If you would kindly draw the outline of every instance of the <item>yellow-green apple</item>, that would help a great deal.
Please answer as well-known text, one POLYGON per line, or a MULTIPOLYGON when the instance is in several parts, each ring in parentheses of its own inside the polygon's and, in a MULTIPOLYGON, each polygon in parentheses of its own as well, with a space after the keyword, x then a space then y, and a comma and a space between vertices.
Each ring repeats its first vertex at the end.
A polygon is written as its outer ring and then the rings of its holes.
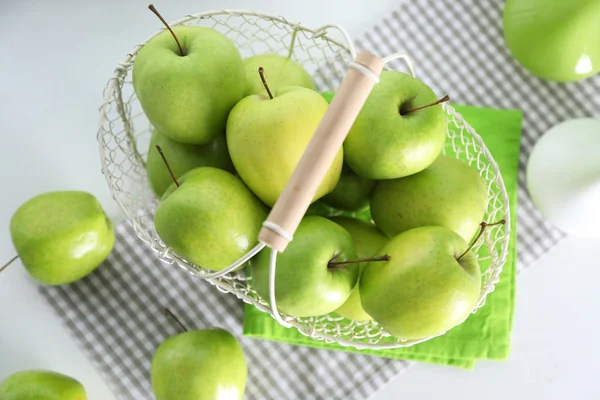
MULTIPOLYGON (((275 278, 275 297, 279 311, 299 317, 306 317, 326 314, 335 310, 347 300, 358 279, 359 269, 357 263, 341 264, 336 263, 356 259, 357 255, 352 236, 344 228, 325 218, 318 216, 307 216, 301 222, 292 240, 285 251, 278 256, 275 278)), ((251 261, 253 285, 259 295, 269 302, 269 274, 271 249, 264 249, 251 261)))
POLYGON ((243 352, 235 337, 222 328, 202 330, 187 331, 167 339, 159 346, 154 355, 151 366, 151 384, 157 400, 240 400, 244 397, 247 375, 247 367, 243 352))
POLYGON ((224 131, 228 114, 233 107, 243 96, 245 81, 244 67, 240 53, 232 41, 214 29, 196 26, 181 26, 172 28, 173 33, 165 30, 154 37, 140 49, 135 58, 133 69, 133 84, 135 92, 144 112, 151 123, 159 132, 178 142, 193 144, 207 144, 224 131))
POLYGON ((299 63, 287 57, 276 54, 261 54, 243 59, 246 77, 246 81, 245 96, 264 93, 264 87, 261 79, 257 72, 259 67, 263 67, 265 79, 269 84, 270 89, 275 92, 280 88, 286 86, 299 86, 314 90, 315 86, 310 75, 299 63))
POLYGON ((213 270, 222 270, 240 258, 257 244, 257 236, 263 222, 266 218, 266 210, 264 206, 237 177, 226 171, 211 167, 199 167, 185 174, 165 192, 156 210, 154 219, 156 231, 165 244, 181 257, 199 266, 213 270))
POLYGON ((431 164, 441 152, 445 142, 447 122, 445 112, 438 103, 448 98, 438 100, 435 94, 425 83, 404 73, 393 71, 385 71, 381 74, 380 82, 375 85, 344 142, 345 162, 360 176, 375 180, 399 178, 419 172, 431 164))
POLYGON ((475 254, 471 251, 467 251, 468 245, 460 235, 444 227, 420 227, 400 234, 389 241, 378 252, 388 254, 391 258, 386 262, 370 262, 364 267, 359 284, 361 303, 365 311, 386 330, 391 334, 402 339, 419 339, 441 334, 461 322, 470 314, 479 298, 481 283, 481 271, 475 254))
POLYGON ((352 212, 356 212, 365 210, 369 208, 370 201, 370 197, 376 185, 375 181, 361 177, 356 174, 344 163, 338 183, 335 187, 332 192, 324 196, 321 201, 327 205, 340 210, 352 212))
MULTIPOLYGON (((290 86, 281 88, 271 97, 266 93, 249 96, 241 100, 230 113, 226 132, 228 149, 234 165, 239 175, 249 188, 268 206, 272 206, 278 198, 296 166, 327 109, 328 104, 323 97, 314 91, 303 87, 290 86)), ((340 149, 315 195, 313 201, 332 191, 338 182, 343 164, 343 151, 340 149)))
POLYGON ((15 373, 7 377, 0 385, 0 399, 5 400, 86 400, 87 398, 85 390, 81 383, 73 378, 56 372, 41 370, 28 370, 15 373))
POLYGON ((114 232, 113 225, 94 196, 83 191, 55 191, 39 195, 25 202, 14 214, 10 223, 10 231, 13 244, 22 263, 31 276, 41 283, 52 285, 58 285, 70 283, 86 276, 98 267, 110 253, 114 244, 114 232))
POLYGON ((151 137, 146 166, 148 177, 152 187, 157 196, 161 197, 173 182, 172 178, 162 158, 156 148, 157 144, 162 149, 176 178, 180 177, 187 172, 195 168, 203 166, 207 166, 219 168, 234 173, 235 171, 228 153, 225 136, 224 134, 217 135, 211 142, 205 145, 193 145, 180 143, 173 140, 155 130, 151 137))
POLYGON ((441 155, 434 163, 423 171, 407 177, 379 182, 371 198, 371 211, 372 217, 379 228, 390 237, 411 229, 423 226, 443 226, 456 232, 469 242, 482 221, 487 205, 487 186, 477 171, 459 159, 441 155))

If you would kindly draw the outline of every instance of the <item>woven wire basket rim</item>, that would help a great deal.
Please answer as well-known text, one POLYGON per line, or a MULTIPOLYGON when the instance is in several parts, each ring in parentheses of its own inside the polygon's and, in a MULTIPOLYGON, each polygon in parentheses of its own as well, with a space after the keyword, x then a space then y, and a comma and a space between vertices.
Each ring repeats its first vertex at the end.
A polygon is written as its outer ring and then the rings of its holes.
MULTIPOLYGON (((176 264, 194 277, 206 280, 222 292, 231 293, 248 304, 252 304, 258 309, 273 316, 271 309, 267 303, 259 301, 234 287, 232 275, 213 279, 202 278, 208 272, 199 267, 193 268, 186 262, 178 257, 169 257, 169 248, 158 248, 149 240, 143 227, 138 224, 131 211, 116 193, 119 189, 108 167, 106 149, 102 140, 103 125, 107 120, 107 110, 119 81, 128 70, 138 51, 149 41, 165 29, 160 29, 134 48, 116 68, 103 93, 103 102, 100 108, 100 128, 97 135, 103 173, 113 197, 132 225, 141 240, 149 244, 152 251, 158 255, 160 260, 168 264, 176 264)), ((492 269, 491 276, 483 283, 478 301, 472 313, 484 305, 486 297, 494 290, 507 257, 511 225, 511 220, 508 195, 498 165, 484 143, 481 137, 453 107, 444 103, 443 108, 454 120, 462 123, 464 127, 477 144, 481 146, 481 151, 495 173, 503 205, 505 224, 503 228, 505 232, 499 253, 488 269, 492 269)), ((313 36, 339 47, 354 57, 356 51, 346 31, 338 25, 333 24, 313 29, 297 23, 293 23, 281 16, 275 16, 247 10, 215 10, 194 14, 190 14, 169 24, 175 26, 220 15, 243 16, 251 16, 292 26, 296 30, 300 30, 313 34, 313 36), (346 41, 347 45, 327 35, 327 28, 337 29, 346 41)), ((371 343, 358 340, 350 340, 331 334, 326 334, 307 328, 305 323, 282 315, 284 320, 304 335, 314 339, 362 349, 386 349, 410 346, 444 334, 444 331, 438 335, 415 340, 401 340, 394 342, 371 343)), ((144 165, 143 159, 137 152, 135 138, 131 135, 130 128, 125 124, 125 134, 134 142, 133 146, 139 161, 144 165)), ((123 112, 121 117, 126 123, 127 117, 123 112)), ((360 322, 352 321, 351 324, 361 325, 360 322)), ((115 92, 120 96, 120 90, 115 92)), ((411 71, 412 66, 408 60, 411 71)), ((118 109, 119 114, 123 111, 118 109)))

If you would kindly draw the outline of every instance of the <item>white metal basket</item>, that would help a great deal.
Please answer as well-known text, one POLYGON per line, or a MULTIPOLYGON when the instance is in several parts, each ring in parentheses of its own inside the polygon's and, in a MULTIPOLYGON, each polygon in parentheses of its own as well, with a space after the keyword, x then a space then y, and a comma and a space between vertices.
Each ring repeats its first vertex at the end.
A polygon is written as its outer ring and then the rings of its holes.
MULTIPOLYGON (((151 133, 151 127, 143 112, 134 92, 131 80, 131 72, 137 51, 155 34, 145 42, 136 46, 118 66, 104 91, 103 102, 100 108, 101 121, 97 137, 99 144, 102 169, 114 198, 133 225, 140 239, 148 245, 161 261, 183 268, 193 276, 204 279, 213 272, 192 264, 173 253, 159 238, 154 228, 153 217, 158 201, 149 184, 145 169, 145 161, 151 133)), ((244 57, 265 52, 287 54, 293 41, 293 58, 305 67, 313 76, 319 90, 335 90, 343 78, 347 64, 354 59, 355 50, 346 32, 339 25, 328 25, 316 30, 282 18, 248 11, 220 10, 191 15, 172 23, 171 26, 196 25, 214 28, 229 37, 238 47, 244 57), (336 34, 339 38, 332 37, 330 33, 336 34)), ((447 138, 445 154, 457 157, 478 171, 488 184, 488 205, 484 221, 491 222, 505 219, 507 223, 488 230, 474 248, 479 250, 480 261, 489 260, 489 265, 484 272, 480 298, 473 312, 483 305, 487 295, 493 291, 507 257, 510 227, 509 200, 498 166, 477 133, 451 106, 444 105, 448 120, 447 138)), ((409 346, 429 339, 409 340, 393 337, 374 321, 362 323, 348 320, 333 314, 307 318, 298 318, 282 314, 278 316, 307 337, 352 347, 377 349, 409 346)), ((261 299, 253 288, 251 278, 242 270, 207 280, 222 292, 232 293, 245 302, 252 304, 262 311, 273 315, 267 301, 261 299)), ((385 59, 403 58, 407 61, 409 72, 414 74, 410 60, 402 55, 394 55, 385 59)))

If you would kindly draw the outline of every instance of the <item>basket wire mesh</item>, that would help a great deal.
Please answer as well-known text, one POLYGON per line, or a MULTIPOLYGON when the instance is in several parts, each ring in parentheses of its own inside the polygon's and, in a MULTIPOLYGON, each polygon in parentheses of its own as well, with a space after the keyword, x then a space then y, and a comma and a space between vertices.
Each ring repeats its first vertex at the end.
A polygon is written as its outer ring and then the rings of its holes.
MULTIPOLYGON (((153 218, 158 201, 150 186, 146 173, 145 164, 152 128, 144 114, 133 90, 131 72, 136 54, 158 31, 143 43, 136 46, 116 68, 103 93, 103 102, 100 108, 100 127, 97 135, 103 172, 114 198, 142 241, 146 243, 162 262, 181 267, 194 277, 203 279, 213 272, 191 263, 173 253, 159 238, 154 227, 153 218)), ((174 26, 197 25, 216 29, 231 39, 237 46, 243 57, 264 53, 291 54, 293 59, 299 63, 312 75, 319 90, 335 91, 344 75, 348 64, 354 59, 355 50, 346 32, 339 25, 327 25, 319 29, 312 29, 286 19, 254 12, 235 10, 218 10, 187 16, 169 25, 174 26), (339 39, 331 35, 338 32, 339 39)), ((478 171, 488 185, 488 205, 484 220, 490 223, 505 218, 506 224, 489 228, 475 246, 480 261, 489 260, 489 265, 483 273, 483 282, 479 300, 473 312, 484 304, 486 296, 493 291, 507 257, 510 225, 508 196, 498 166, 475 130, 450 105, 443 105, 448 120, 447 137, 444 153, 462 160, 478 171)), ((280 314, 281 319, 307 337, 352 347, 377 349, 409 346, 429 339, 409 340, 393 337, 374 321, 363 322, 351 321, 333 314, 307 318, 301 318, 280 314)), ((273 315, 268 302, 259 297, 252 286, 252 279, 242 270, 207 280, 223 293, 231 293, 262 311, 273 315)), ((407 62, 409 72, 415 75, 410 60, 406 55, 397 54, 385 58, 387 62, 400 58, 407 62)), ((228 210, 215 210, 215 213, 224 213, 228 210)))

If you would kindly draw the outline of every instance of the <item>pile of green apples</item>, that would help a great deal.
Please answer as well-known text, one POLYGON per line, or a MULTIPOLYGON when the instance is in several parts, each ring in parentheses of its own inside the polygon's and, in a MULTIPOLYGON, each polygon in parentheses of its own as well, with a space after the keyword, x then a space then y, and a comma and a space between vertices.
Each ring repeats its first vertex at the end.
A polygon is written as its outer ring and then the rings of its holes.
MULTIPOLYGON (((479 228, 487 206, 487 186, 477 171, 458 159, 441 155, 446 139, 447 119, 440 100, 424 82, 401 72, 385 71, 372 91, 316 193, 313 206, 301 222, 293 240, 277 261, 275 296, 279 311, 299 318, 335 313, 356 321, 374 320, 390 333, 403 339, 417 339, 438 335, 465 319, 480 298, 481 270, 468 244, 479 228), (329 218, 318 211, 321 204, 341 212, 371 211, 368 222, 350 218, 329 218)), ((335 94, 317 92, 309 73, 293 59, 275 54, 263 54, 244 59, 232 41, 213 29, 194 26, 167 28, 139 50, 133 65, 133 84, 138 99, 154 130, 148 154, 147 167, 150 184, 161 200, 155 211, 155 229, 164 244, 185 260, 215 272, 228 267, 255 246, 264 219, 280 195, 335 94)), ((249 262, 253 287, 263 299, 269 299, 269 250, 265 249, 249 262)))

